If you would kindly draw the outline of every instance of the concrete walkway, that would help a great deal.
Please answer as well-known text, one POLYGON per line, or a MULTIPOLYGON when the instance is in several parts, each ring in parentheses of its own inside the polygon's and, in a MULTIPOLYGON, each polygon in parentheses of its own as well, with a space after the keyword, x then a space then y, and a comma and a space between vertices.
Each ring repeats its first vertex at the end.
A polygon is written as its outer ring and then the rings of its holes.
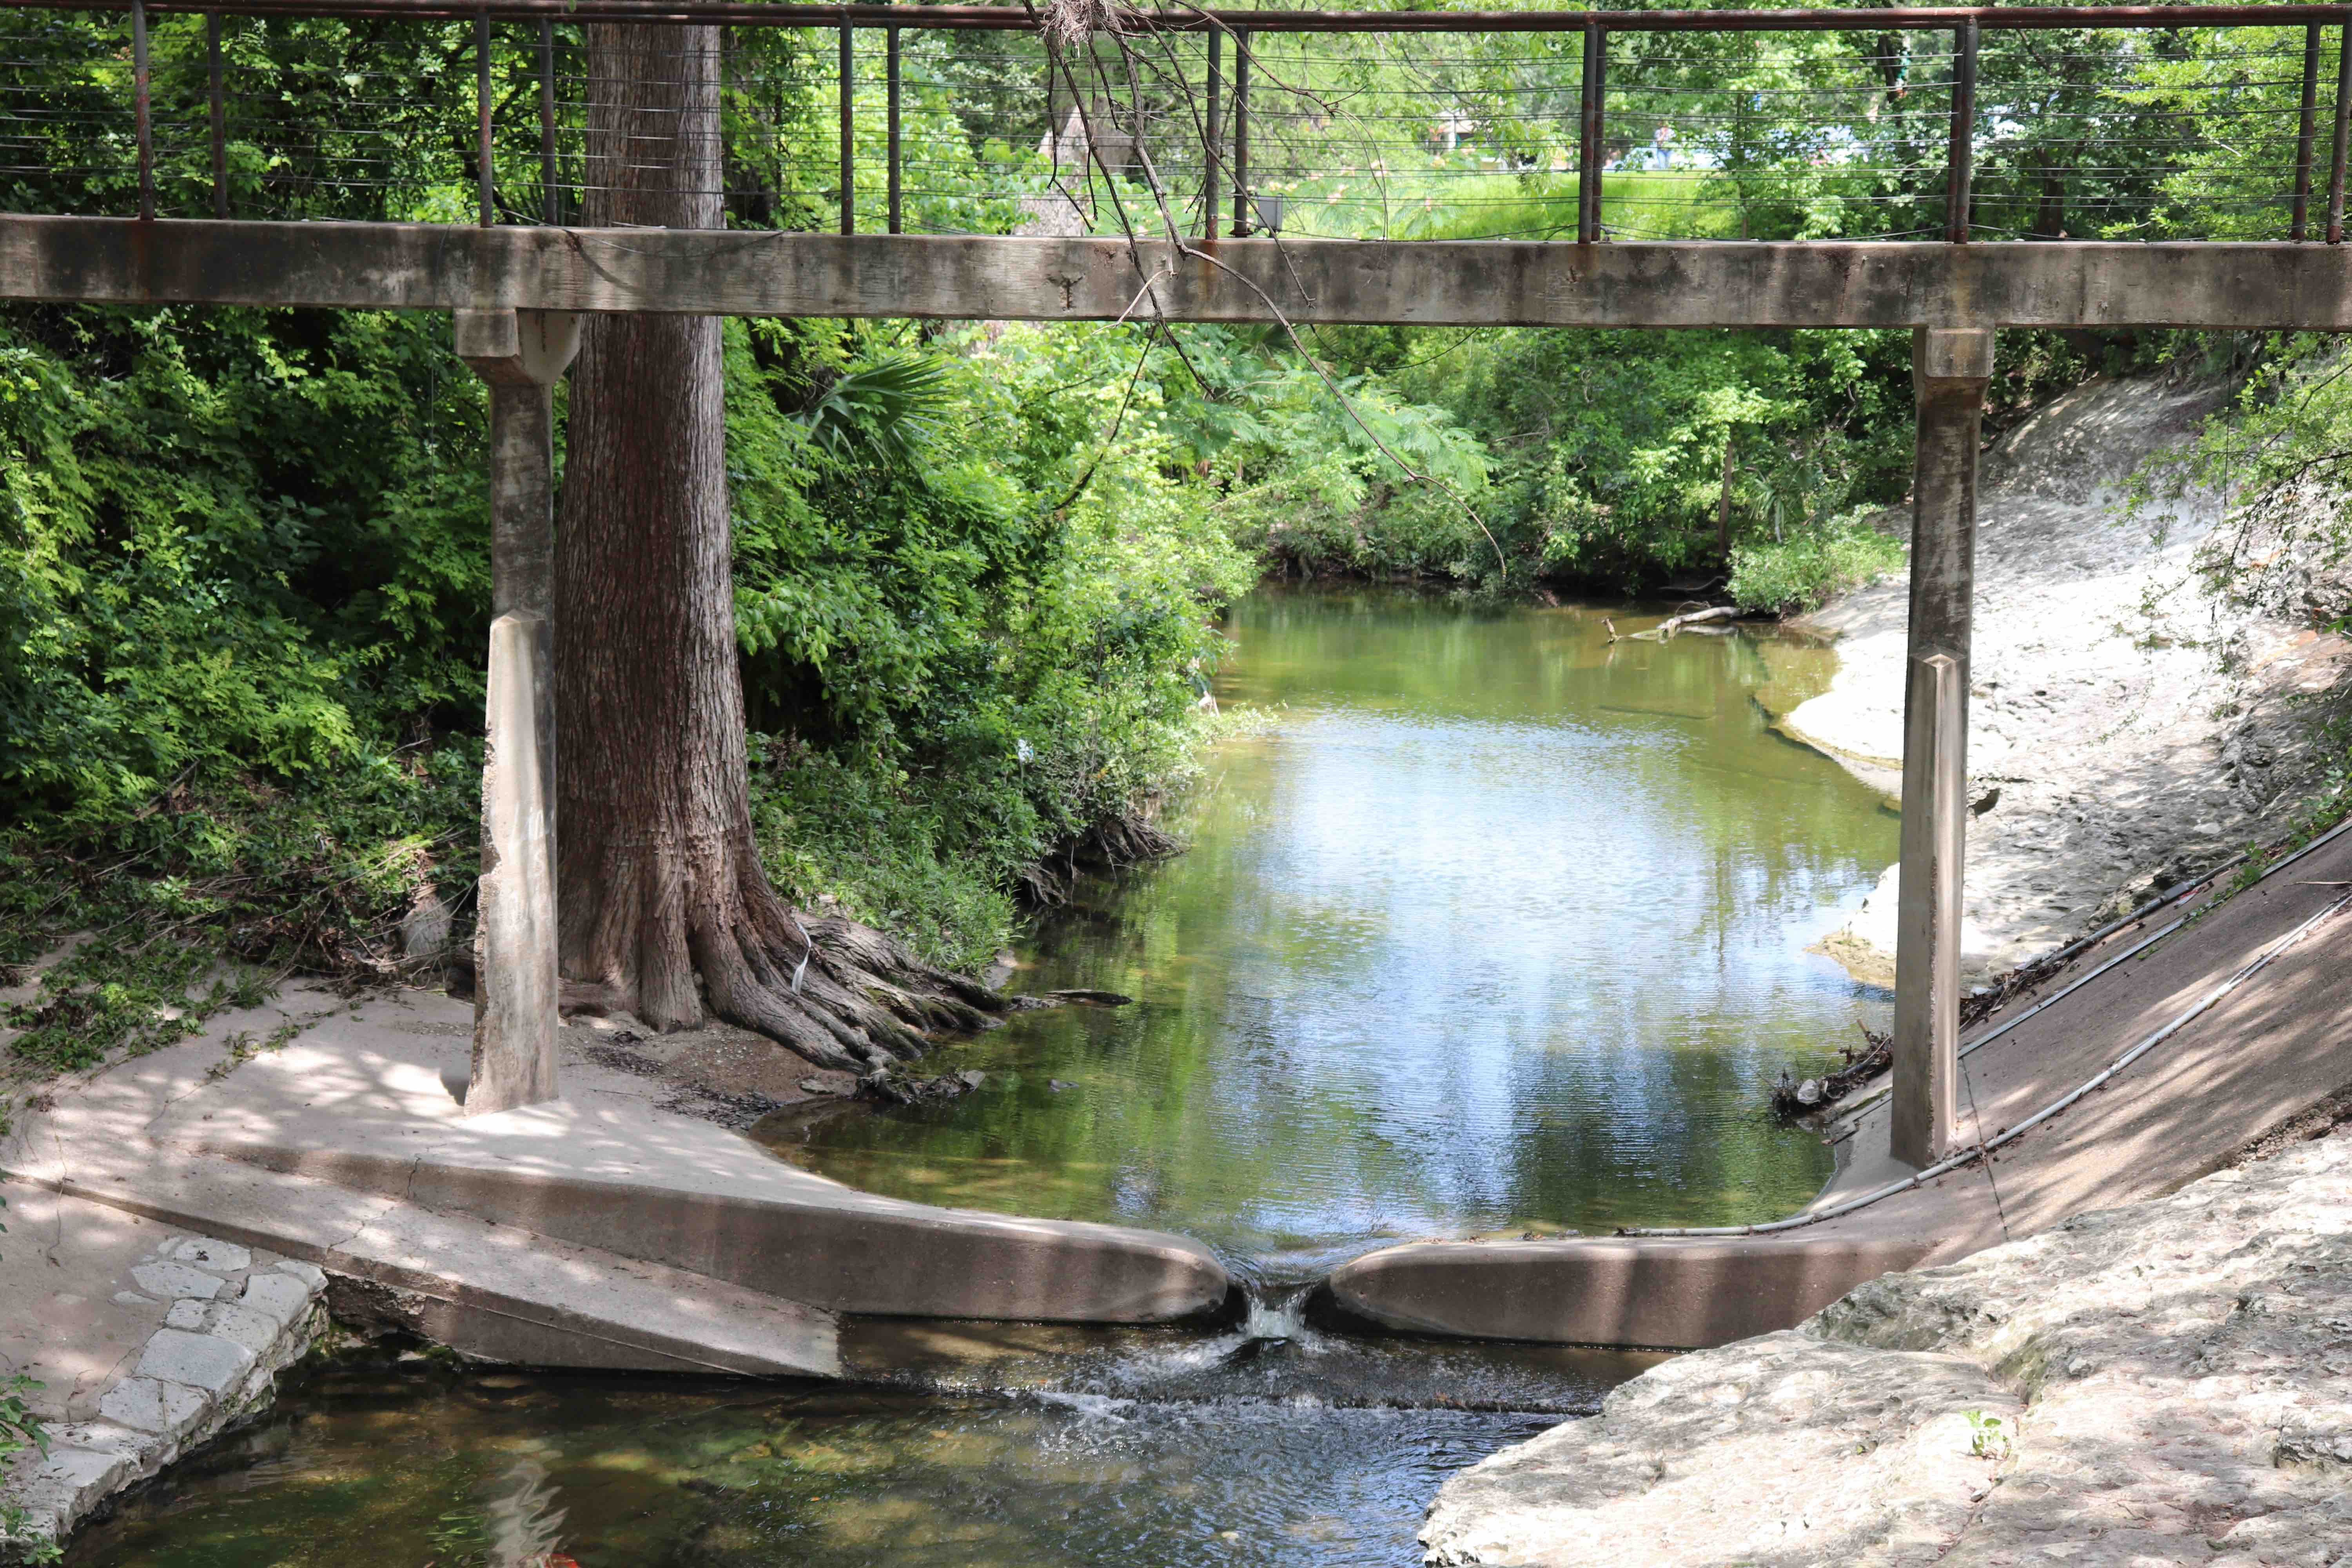
MULTIPOLYGON (((1675 1348, 1706 1347, 1790 1327, 1885 1271, 1951 1262, 2005 1240, 2035 1235, 2078 1213, 2154 1198, 2218 1169, 2252 1140, 2352 1082, 2352 970, 2341 958, 2352 931, 2352 911, 2317 931, 2109 1084, 1983 1163, 1820 1226, 1771 1236, 1710 1239, 1593 1238, 1528 1243, 1426 1243, 1387 1248, 1343 1265, 1328 1286, 1343 1310, 1389 1328, 1451 1335, 1675 1348)), ((2006 1130, 2087 1079, 2352 886, 2352 836, 2347 834, 1963 1059, 1962 1135, 1969 1142, 2006 1130)), ((1839 1127, 1842 1170, 1814 1205, 1823 1208, 1907 1173, 1887 1161, 1885 1101, 1878 1095, 1839 1127)), ((2082 956, 2038 994, 2061 989, 2170 917, 2169 911, 2082 956)), ((1979 1036, 2033 1004, 2028 993, 1976 1032, 1979 1036)))
MULTIPOLYGON (((314 1263, 341 1279, 336 1310, 403 1323, 467 1353, 540 1365, 836 1376, 836 1314, 1118 1322, 1168 1321, 1221 1307, 1232 1283, 1206 1247, 1151 1232, 949 1210, 871 1195, 786 1165, 734 1131, 658 1108, 670 1086, 568 1055, 563 1102, 467 1119, 450 1090, 467 1067, 471 1009, 432 993, 338 1008, 284 1047, 234 1066, 221 1043, 237 1033, 266 1035, 279 1015, 222 1018, 207 1037, 59 1088, 0 1145, 0 1172, 24 1184, 314 1263)), ((289 997, 283 1005, 299 1016, 320 997, 289 997)))

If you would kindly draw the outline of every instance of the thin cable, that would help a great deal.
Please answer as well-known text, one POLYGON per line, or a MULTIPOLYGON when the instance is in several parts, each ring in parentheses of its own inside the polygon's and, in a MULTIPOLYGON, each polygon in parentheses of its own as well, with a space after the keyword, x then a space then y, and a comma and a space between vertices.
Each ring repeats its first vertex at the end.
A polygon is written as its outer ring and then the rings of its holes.
MULTIPOLYGON (((1984 1163, 1984 1173, 1993 1200, 2004 1243, 2013 1238, 2006 1219, 2005 1209, 1992 1169, 1993 1163, 1989 1157, 1984 1163)), ((1972 1073, 1963 1063, 1958 1069, 1969 1099, 1970 1118, 1979 1144, 1985 1142, 1980 1115, 1974 1092, 1972 1073)))

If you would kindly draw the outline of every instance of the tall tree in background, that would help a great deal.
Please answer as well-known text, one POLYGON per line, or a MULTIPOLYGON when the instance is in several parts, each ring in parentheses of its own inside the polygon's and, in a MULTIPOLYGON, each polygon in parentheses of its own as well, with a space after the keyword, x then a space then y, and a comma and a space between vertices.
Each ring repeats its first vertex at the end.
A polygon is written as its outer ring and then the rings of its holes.
MULTIPOLYGON (((919 1029, 981 1026, 996 1001, 984 988, 921 965, 884 935, 843 921, 803 920, 775 895, 760 861, 750 816, 743 700, 734 615, 719 320, 646 313, 591 317, 572 375, 557 558, 561 952, 563 977, 663 1030, 696 1026, 709 1012, 771 1037, 824 1066, 863 1068, 920 1047, 919 1029)), ((587 28, 586 226, 722 227, 719 29, 707 26, 594 25, 587 28)))

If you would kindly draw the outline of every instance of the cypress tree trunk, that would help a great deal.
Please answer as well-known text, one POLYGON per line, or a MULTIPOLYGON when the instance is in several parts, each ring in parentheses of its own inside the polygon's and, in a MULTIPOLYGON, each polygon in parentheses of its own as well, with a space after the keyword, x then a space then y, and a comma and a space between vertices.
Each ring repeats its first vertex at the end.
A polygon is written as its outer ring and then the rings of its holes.
MULTIPOLYGON (((748 799, 743 699, 733 616, 719 320, 644 314, 590 316, 572 376, 557 552, 561 964, 568 987, 664 1030, 698 1026, 709 1012, 772 1037, 820 1065, 860 1068, 921 1049, 921 1028, 982 1026, 1000 1002, 982 986, 924 967, 883 934, 840 921, 802 921, 770 888, 753 843, 748 799)), ((598 25, 589 26, 585 226, 721 227, 719 29, 707 26, 598 25)))

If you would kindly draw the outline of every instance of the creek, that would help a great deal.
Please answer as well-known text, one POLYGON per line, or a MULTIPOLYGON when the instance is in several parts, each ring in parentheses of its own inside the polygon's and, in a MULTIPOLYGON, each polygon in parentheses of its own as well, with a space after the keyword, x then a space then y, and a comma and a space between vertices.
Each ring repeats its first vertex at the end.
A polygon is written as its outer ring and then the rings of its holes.
POLYGON ((1447 1473, 1593 1405, 1654 1355, 1349 1336, 1313 1326, 1300 1311, 1307 1286, 1339 1259, 1405 1238, 1598 1232, 1623 1223, 1725 1223, 1780 1215, 1809 1199, 1829 1171, 1817 1138, 1772 1124, 1768 1083, 1884 1024, 1888 1002, 1807 949, 1895 855, 1897 819, 1833 763, 1773 733, 1768 721, 1827 683, 1832 655, 1771 633, 1611 642, 1604 616, 1640 624, 1631 607, 1472 609, 1402 592, 1264 590, 1233 608, 1220 700, 1272 714, 1268 727, 1220 744, 1169 821, 1192 847, 1170 862, 1088 879, 1021 944, 1013 990, 1108 990, 1134 1001, 1034 1011, 934 1060, 986 1075, 977 1091, 940 1105, 779 1115, 756 1131, 780 1155, 865 1188, 936 1203, 1176 1229, 1216 1247, 1250 1287, 1247 1320, 1214 1331, 859 1321, 844 1331, 863 1385, 758 1385, 457 1372, 426 1356, 362 1356, 310 1376, 262 1419, 174 1471, 84 1536, 68 1561, 86 1565, 534 1563, 855 1565, 1406 1568, 1422 1508, 1447 1473))

